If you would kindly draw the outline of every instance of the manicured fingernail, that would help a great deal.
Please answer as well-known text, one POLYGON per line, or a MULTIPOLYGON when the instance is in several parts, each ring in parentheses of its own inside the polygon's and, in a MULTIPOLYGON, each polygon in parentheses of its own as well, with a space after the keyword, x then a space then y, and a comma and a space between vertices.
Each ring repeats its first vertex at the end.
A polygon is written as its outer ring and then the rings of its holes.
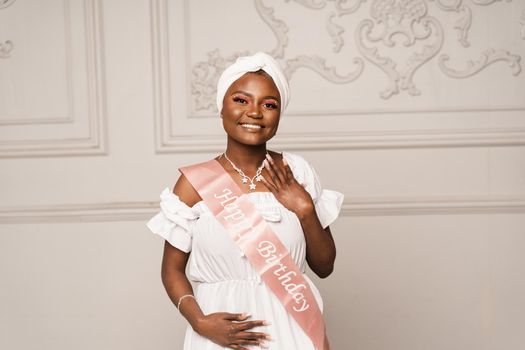
POLYGON ((262 342, 261 341, 260 346, 264 348, 268 348, 268 343, 266 342, 262 342))
POLYGON ((273 339, 269 334, 265 334, 265 339, 269 340, 273 340, 273 339))
POLYGON ((267 159, 268 159, 272 162, 273 162, 273 158, 271 157, 269 153, 266 155, 267 159))
POLYGON ((287 160, 283 158, 283 163, 285 166, 288 165, 287 161, 285 161, 287 160))
POLYGON ((265 167, 268 168, 269 168, 269 163, 267 159, 265 159, 264 162, 263 161, 265 167))
POLYGON ((263 325, 270 325, 272 324, 268 321, 263 321, 263 325))

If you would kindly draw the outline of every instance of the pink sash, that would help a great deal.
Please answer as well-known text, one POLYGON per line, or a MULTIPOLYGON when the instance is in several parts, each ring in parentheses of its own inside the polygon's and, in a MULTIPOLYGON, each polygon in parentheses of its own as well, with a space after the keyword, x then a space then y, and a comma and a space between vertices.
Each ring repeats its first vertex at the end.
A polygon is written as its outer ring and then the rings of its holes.
POLYGON ((225 228, 244 253, 254 268, 258 272, 265 283, 281 302, 287 311, 311 339, 317 350, 329 350, 329 345, 325 333, 325 326, 322 314, 311 290, 308 284, 286 248, 259 213, 253 204, 217 160, 213 159, 207 162, 180 168, 180 172, 184 174, 199 194, 216 218, 225 228))

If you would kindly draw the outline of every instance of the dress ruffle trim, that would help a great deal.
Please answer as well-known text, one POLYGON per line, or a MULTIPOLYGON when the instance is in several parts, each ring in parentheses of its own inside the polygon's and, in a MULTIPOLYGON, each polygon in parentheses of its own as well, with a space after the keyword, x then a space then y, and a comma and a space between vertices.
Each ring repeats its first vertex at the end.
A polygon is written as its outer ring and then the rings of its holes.
POLYGON ((331 224, 339 215, 342 205, 344 199, 344 195, 338 191, 323 189, 320 196, 314 200, 314 202, 319 219, 323 228, 325 228, 331 224))
POLYGON ((192 234, 191 233, 191 225, 199 216, 198 212, 181 201, 179 197, 173 193, 169 188, 165 188, 160 195, 160 205, 161 211, 149 220, 146 225, 154 233, 159 235, 169 242, 173 246, 185 252, 189 252, 191 249, 192 234))

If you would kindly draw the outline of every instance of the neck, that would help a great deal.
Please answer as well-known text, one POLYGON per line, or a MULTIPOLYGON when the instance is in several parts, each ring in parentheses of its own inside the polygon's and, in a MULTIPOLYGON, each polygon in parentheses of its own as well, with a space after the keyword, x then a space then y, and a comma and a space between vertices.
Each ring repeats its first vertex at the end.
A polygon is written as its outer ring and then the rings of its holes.
POLYGON ((266 143, 259 145, 249 145, 241 144, 232 140, 228 137, 227 147, 225 152, 230 160, 238 167, 244 171, 255 172, 260 165, 266 157, 267 150, 266 147, 266 143))

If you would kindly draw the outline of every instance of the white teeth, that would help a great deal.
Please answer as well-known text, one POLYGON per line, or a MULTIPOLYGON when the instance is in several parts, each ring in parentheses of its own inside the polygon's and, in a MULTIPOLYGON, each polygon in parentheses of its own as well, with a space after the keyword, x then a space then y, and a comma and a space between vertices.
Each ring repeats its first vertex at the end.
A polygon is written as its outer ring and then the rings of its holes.
POLYGON ((261 127, 260 125, 250 124, 241 124, 242 127, 254 129, 260 129, 261 127))

